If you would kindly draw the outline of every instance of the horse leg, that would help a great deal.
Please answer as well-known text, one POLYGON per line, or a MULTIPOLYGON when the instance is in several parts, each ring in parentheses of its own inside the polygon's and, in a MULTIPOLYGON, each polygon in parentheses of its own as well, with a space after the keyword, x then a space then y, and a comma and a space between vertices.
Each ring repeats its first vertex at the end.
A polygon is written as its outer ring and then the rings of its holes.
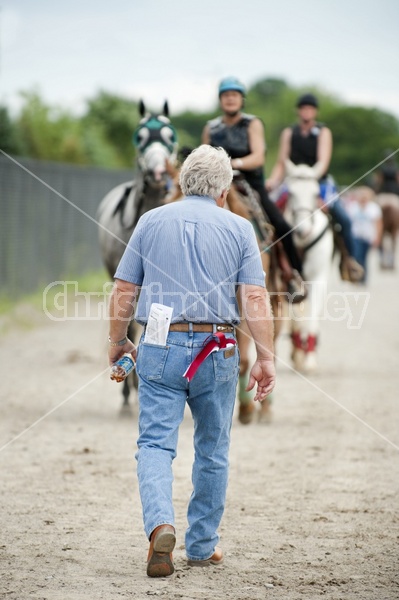
MULTIPOLYGON (((396 247, 398 228, 399 224, 395 222, 394 218, 393 216, 393 221, 392 226, 389 232, 390 242, 389 268, 393 270, 395 269, 396 247)), ((399 221, 399 215, 396 215, 396 217, 399 221)))
MULTIPOLYGON (((121 409, 122 411, 131 412, 131 407, 129 399, 132 388, 136 390, 138 389, 138 379, 137 374, 135 368, 130 375, 124 380, 122 390, 123 401, 121 409)), ((135 343, 136 335, 136 331, 135 322, 131 321, 128 328, 127 337, 135 343)))
POLYGON ((239 385, 238 393, 239 407, 239 412, 238 419, 243 424, 249 424, 252 420, 255 407, 251 392, 245 391, 248 383, 249 358, 249 354, 251 342, 251 336, 246 321, 243 319, 237 329, 237 338, 240 354, 240 362, 239 385))
POLYGON ((304 358, 302 371, 309 374, 317 371, 317 353, 316 355, 319 327, 319 321, 322 311, 326 288, 326 283, 325 279, 321 277, 312 281, 308 289, 308 321, 307 334, 304 345, 304 358))
MULTIPOLYGON (((284 296, 276 291, 270 294, 273 315, 274 329, 274 340, 276 341, 281 331, 285 314, 285 307, 284 296)), ((274 397, 274 393, 270 393, 261 403, 258 417, 259 423, 270 424, 272 420, 272 409, 271 409, 274 397)))
MULTIPOLYGON (((308 302, 308 297, 305 301, 297 304, 291 304, 289 307, 291 314, 291 358, 295 371, 302 371, 305 355, 305 340, 304 336, 305 334, 302 329, 301 324, 303 321, 308 302)), ((308 287, 306 287, 308 293, 308 287)))
MULTIPOLYGON (((395 265, 396 259, 396 248, 397 238, 399 226, 399 221, 396 228, 395 226, 392 233, 392 269, 396 269, 396 263, 395 265)), ((398 222, 399 220, 399 214, 398 216, 398 222)))
POLYGON ((292 350, 291 357, 295 370, 306 373, 314 372, 317 368, 316 352, 319 320, 324 296, 325 281, 324 280, 315 280, 306 283, 307 297, 305 301, 299 304, 293 304, 291 307, 293 318, 291 332, 292 350))
POLYGON ((130 391, 130 387, 128 381, 128 377, 124 380, 122 389, 123 401, 122 408, 126 408, 130 406, 129 401, 130 391))

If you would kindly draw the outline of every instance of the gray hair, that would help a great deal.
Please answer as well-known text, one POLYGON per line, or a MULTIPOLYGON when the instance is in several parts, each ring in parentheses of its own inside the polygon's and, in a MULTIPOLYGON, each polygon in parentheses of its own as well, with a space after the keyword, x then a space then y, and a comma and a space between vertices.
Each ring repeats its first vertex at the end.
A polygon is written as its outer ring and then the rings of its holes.
POLYGON ((233 173, 229 156, 223 148, 215 148, 205 144, 193 150, 189 155, 184 162, 180 173, 179 180, 180 185, 183 192, 186 196, 195 195, 211 197, 216 200, 221 195, 223 191, 229 189, 233 178, 233 173))

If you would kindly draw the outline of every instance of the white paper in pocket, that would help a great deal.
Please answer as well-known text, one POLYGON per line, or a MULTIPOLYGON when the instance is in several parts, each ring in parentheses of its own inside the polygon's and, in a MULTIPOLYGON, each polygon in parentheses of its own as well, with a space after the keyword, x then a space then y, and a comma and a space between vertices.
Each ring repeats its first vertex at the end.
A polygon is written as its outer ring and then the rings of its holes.
POLYGON ((173 310, 173 308, 157 303, 153 303, 150 308, 150 312, 144 338, 144 342, 146 343, 163 346, 166 345, 166 341, 171 321, 173 310))

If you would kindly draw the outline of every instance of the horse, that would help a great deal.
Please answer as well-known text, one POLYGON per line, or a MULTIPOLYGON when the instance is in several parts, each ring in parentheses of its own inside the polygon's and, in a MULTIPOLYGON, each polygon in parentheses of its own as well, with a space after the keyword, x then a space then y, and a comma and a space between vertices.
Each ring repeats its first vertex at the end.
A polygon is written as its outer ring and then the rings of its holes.
MULTIPOLYGON (((97 210, 97 219, 99 226, 99 243, 103 262, 109 274, 112 279, 127 244, 140 217, 147 211, 164 204, 169 188, 170 177, 176 157, 177 149, 177 137, 176 132, 169 119, 169 103, 165 102, 161 114, 147 113, 144 103, 140 101, 139 105, 140 121, 133 135, 133 142, 137 150, 137 167, 132 180, 121 184, 112 189, 102 200, 97 210)), ((134 379, 129 377, 124 382, 122 391, 123 397, 123 407, 129 407, 130 389, 134 379)), ((133 320, 129 326, 128 334, 131 340, 137 338, 133 320)))
POLYGON ((333 253, 333 234, 328 216, 319 207, 319 185, 313 167, 303 164, 295 165, 290 161, 286 161, 286 181, 288 189, 287 214, 287 220, 292 225, 295 243, 303 258, 303 273, 307 295, 305 300, 299 304, 291 304, 292 318, 292 331, 291 335, 292 345, 292 360, 296 370, 308 373, 314 372, 317 368, 316 352, 319 330, 319 324, 326 296, 326 291, 333 253))
MULTIPOLYGON (((288 266, 281 261, 278 253, 282 252, 281 244, 276 245, 274 229, 268 221, 262 209, 256 193, 244 179, 235 173, 233 184, 227 196, 227 206, 234 213, 249 220, 252 224, 257 237, 267 288, 269 292, 274 315, 278 314, 278 306, 282 301, 278 292, 277 271, 279 267, 285 270, 288 266)), ((236 331, 238 345, 240 353, 240 366, 238 392, 239 411, 238 418, 242 424, 249 424, 253 419, 255 408, 255 404, 252 399, 252 394, 246 391, 250 361, 250 355, 252 340, 248 325, 242 316, 240 324, 236 331)), ((258 416, 259 422, 270 423, 271 419, 271 398, 270 396, 261 403, 258 416)), ((281 328, 282 321, 274 318, 274 334, 276 338, 281 328)))
POLYGON ((380 267, 383 269, 395 269, 395 260, 397 236, 399 229, 399 196, 392 193, 381 193, 376 195, 376 201, 382 209, 383 233, 380 248, 380 267))

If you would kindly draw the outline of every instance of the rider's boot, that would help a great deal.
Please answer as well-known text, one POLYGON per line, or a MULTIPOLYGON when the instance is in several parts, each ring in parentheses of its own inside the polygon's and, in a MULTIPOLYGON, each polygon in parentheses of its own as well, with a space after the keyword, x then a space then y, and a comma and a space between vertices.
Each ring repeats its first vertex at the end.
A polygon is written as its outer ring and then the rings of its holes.
POLYGON ((294 303, 299 303, 306 299, 307 294, 305 289, 304 282, 301 276, 297 271, 293 269, 291 278, 287 281, 287 292, 290 296, 291 302, 294 303))
POLYGON ((287 292, 289 295, 288 300, 294 303, 298 303, 302 301, 306 298, 306 292, 303 280, 301 276, 297 270, 293 269, 289 261, 281 241, 279 241, 276 246, 278 266, 281 272, 281 278, 285 283, 287 288, 287 292))
POLYGON ((364 269, 353 257, 349 256, 341 256, 340 269, 341 279, 344 281, 348 281, 353 283, 357 283, 363 281, 364 275, 364 269))

